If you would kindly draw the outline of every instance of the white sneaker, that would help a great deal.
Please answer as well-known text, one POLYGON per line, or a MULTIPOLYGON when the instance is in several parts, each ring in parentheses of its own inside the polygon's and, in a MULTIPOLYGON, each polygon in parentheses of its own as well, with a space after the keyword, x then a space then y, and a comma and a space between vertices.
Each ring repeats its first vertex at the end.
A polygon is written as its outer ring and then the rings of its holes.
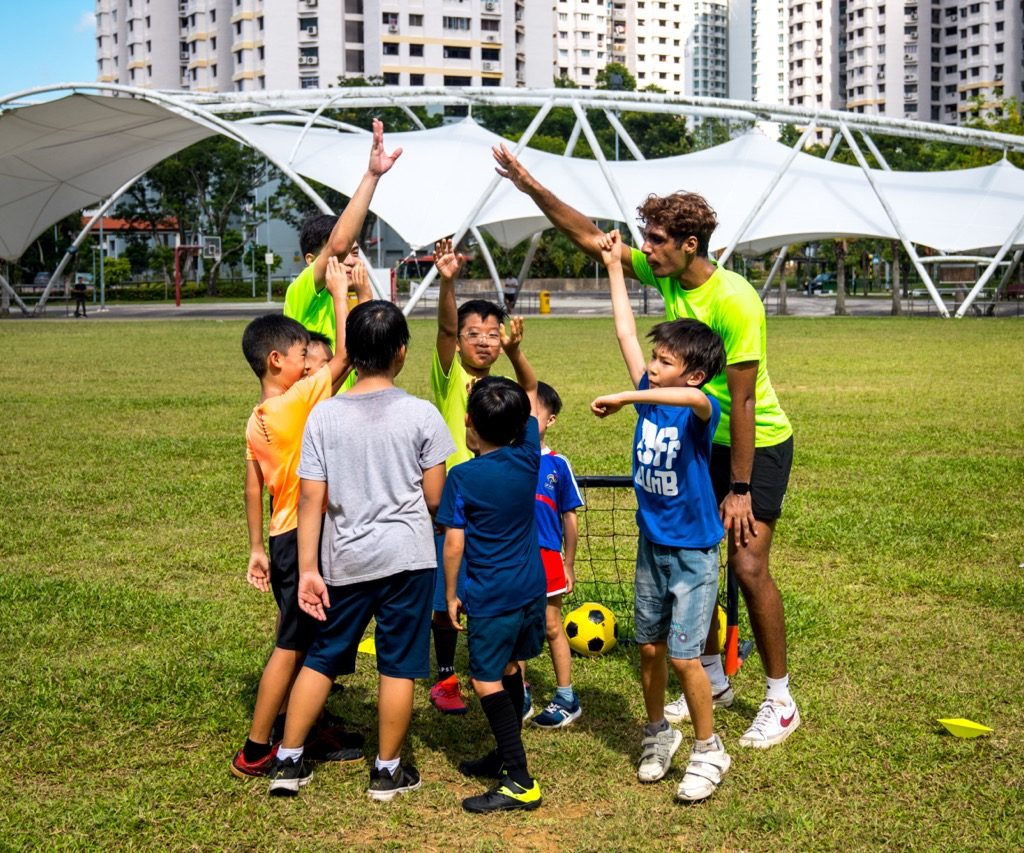
POLYGON ((711 796, 722 782, 722 778, 731 766, 731 758, 726 752, 720 738, 716 733, 714 737, 716 749, 699 752, 695 746, 691 753, 689 763, 677 791, 677 799, 689 802, 701 801, 711 796))
POLYGON ((683 738, 681 732, 670 727, 655 735, 645 735, 643 742, 643 748, 637 775, 640 782, 648 783, 658 781, 665 776, 671 764, 672 759, 682 742, 683 738))
POLYGON ((801 719, 795 701, 788 704, 780 703, 769 699, 765 699, 751 725, 739 741, 739 746, 765 749, 782 742, 800 725, 801 719))
MULTIPOLYGON (((690 719, 690 715, 684 695, 680 694, 678 699, 666 705, 664 709, 665 718, 671 723, 679 723, 690 719)), ((735 697, 731 684, 727 683, 725 687, 717 693, 713 693, 713 708, 725 708, 732 705, 735 697)))

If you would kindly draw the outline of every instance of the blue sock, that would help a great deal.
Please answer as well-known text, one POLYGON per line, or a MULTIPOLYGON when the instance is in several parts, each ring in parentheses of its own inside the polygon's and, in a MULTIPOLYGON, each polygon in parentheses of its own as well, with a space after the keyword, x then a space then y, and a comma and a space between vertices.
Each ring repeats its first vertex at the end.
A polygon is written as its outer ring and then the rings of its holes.
POLYGON ((564 687, 556 687, 555 696, 563 701, 564 704, 568 706, 572 704, 575 698, 575 694, 571 685, 564 687))

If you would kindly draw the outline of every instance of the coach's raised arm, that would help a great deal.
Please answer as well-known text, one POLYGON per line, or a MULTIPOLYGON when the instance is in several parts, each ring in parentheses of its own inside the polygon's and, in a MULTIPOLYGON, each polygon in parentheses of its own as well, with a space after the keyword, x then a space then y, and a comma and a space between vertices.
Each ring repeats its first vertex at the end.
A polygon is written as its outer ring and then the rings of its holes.
MULTIPOLYGON (((579 211, 562 201, 534 178, 503 143, 491 149, 497 165, 495 169, 499 175, 510 180, 515 187, 531 197, 551 223, 571 240, 594 261, 601 262, 600 242, 605 234, 592 221, 579 211)), ((621 260, 624 276, 636 278, 629 251, 623 251, 621 260)))

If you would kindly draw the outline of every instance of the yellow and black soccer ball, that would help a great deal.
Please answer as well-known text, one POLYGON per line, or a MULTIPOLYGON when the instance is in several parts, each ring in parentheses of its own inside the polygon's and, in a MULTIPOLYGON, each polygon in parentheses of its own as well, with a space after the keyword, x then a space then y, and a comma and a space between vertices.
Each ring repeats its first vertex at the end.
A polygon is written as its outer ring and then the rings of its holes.
POLYGON ((566 615, 563 625, 571 649, 579 654, 590 657, 596 657, 606 653, 616 646, 618 638, 618 626, 614 613, 600 603, 587 602, 566 615))

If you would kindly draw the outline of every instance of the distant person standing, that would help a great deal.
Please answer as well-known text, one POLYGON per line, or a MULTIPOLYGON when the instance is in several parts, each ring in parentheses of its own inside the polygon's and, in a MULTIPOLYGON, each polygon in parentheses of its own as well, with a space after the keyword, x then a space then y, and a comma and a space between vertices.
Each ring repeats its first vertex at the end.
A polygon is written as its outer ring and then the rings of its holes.
POLYGON ((75 317, 87 317, 86 306, 86 300, 87 288, 85 283, 81 280, 77 280, 73 286, 73 290, 75 298, 75 317))

